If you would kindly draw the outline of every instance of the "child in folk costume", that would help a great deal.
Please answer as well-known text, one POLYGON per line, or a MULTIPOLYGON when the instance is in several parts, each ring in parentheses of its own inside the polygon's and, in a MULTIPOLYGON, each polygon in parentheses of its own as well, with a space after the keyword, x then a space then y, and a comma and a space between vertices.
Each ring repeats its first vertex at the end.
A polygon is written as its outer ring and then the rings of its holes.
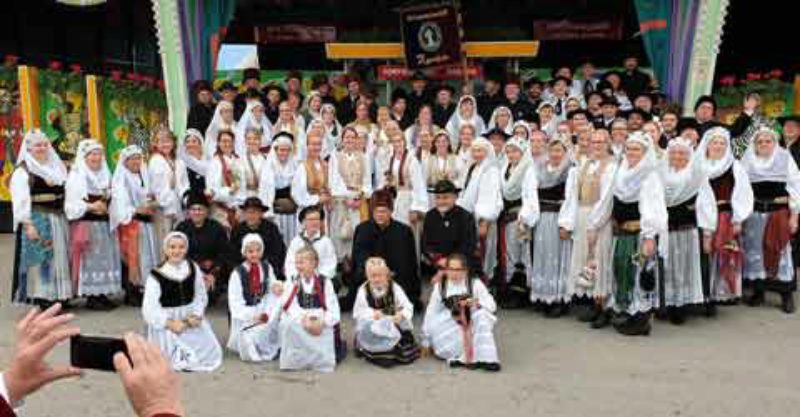
POLYGON ((592 133, 590 145, 590 156, 585 162, 570 169, 566 185, 564 206, 560 212, 558 222, 559 226, 571 236, 572 246, 567 293, 579 300, 588 296, 595 306, 578 317, 582 321, 592 322, 590 327, 598 329, 607 326, 610 320, 610 315, 606 313, 613 280, 611 244, 612 234, 611 213, 611 193, 617 166, 616 160, 610 152, 610 138, 607 131, 600 129, 592 133))
POLYGON ((217 142, 220 132, 225 131, 236 132, 237 123, 234 119, 234 107, 232 103, 227 101, 222 100, 217 105, 211 121, 205 133, 205 147, 204 154, 210 159, 217 151, 217 142))
POLYGON ((755 197, 754 212, 744 223, 744 266, 743 277, 753 285, 753 295, 746 301, 753 306, 759 306, 765 302, 765 291, 769 289, 780 293, 782 300, 782 310, 790 314, 795 311, 794 294, 796 286, 790 240, 792 235, 797 232, 800 207, 800 170, 788 151, 778 145, 778 136, 773 130, 763 127, 756 131, 752 142, 742 158, 742 164, 747 172, 755 197))
POLYGON ((87 139, 79 142, 76 158, 66 183, 65 214, 70 222, 70 263, 73 286, 77 296, 87 297, 87 309, 108 310, 116 307, 106 296, 117 294, 122 290, 121 279, 121 264, 118 240, 109 225, 109 204, 111 196, 111 174, 106 163, 104 147, 97 140, 87 139))
POLYGON ((365 154, 357 149, 358 144, 356 131, 352 128, 346 127, 343 131, 343 149, 332 155, 328 168, 333 205, 330 220, 330 234, 334 242, 340 263, 346 264, 351 252, 353 235, 356 226, 369 217, 368 208, 368 199, 371 195, 372 191, 370 164, 365 154))
POLYGON ((294 139, 295 145, 293 156, 299 161, 306 159, 306 152, 307 150, 305 129, 303 124, 298 118, 288 101, 283 101, 279 106, 279 117, 273 127, 272 134, 276 135, 280 132, 285 132, 290 134, 294 139))
POLYGON ((176 158, 175 141, 174 135, 168 129, 162 129, 156 133, 154 140, 154 151, 151 155, 148 165, 148 173, 150 180, 150 190, 154 195, 157 206, 153 214, 153 224, 156 233, 155 237, 157 242, 162 241, 164 237, 182 217, 181 198, 189 187, 186 168, 182 160, 176 158))
POLYGON ((469 212, 475 217, 478 228, 478 246, 483 272, 487 277, 492 277, 497 263, 496 251, 497 235, 497 227, 496 222, 502 209, 502 200, 499 168, 496 163, 496 159, 492 145, 484 137, 475 140, 471 145, 473 162, 467 170, 464 189, 456 204, 469 212))
POLYGON ((151 192, 142 149, 135 145, 130 145, 122 150, 112 180, 111 192, 112 192, 109 217, 111 229, 117 232, 123 267, 124 286, 126 290, 126 303, 140 306, 145 277, 159 261, 159 251, 153 226, 153 214, 155 210, 155 197, 151 192))
POLYGON ((373 257, 367 260, 365 268, 368 281, 360 287, 357 294, 353 311, 353 317, 356 323, 355 346, 356 352, 370 362, 383 367, 410 364, 419 357, 420 352, 412 332, 414 308, 400 285, 391 280, 392 273, 382 258, 373 257))
POLYGON ((317 271, 321 274, 328 277, 332 277, 336 274, 337 264, 337 259, 334 245, 331 239, 323 234, 325 219, 325 210, 321 205, 307 207, 301 210, 299 214, 299 220, 302 226, 299 232, 291 241, 287 251, 284 268, 284 274, 287 278, 291 278, 297 275, 295 257, 299 250, 307 246, 312 247, 317 253, 319 261, 317 267, 317 271))
MULTIPOLYGON (((463 125, 473 125, 475 135, 482 135, 486 129, 484 121, 478 113, 476 99, 470 95, 463 95, 460 99, 456 110, 445 127, 449 134, 451 139, 458 138, 463 125)), ((451 145, 456 146, 457 142, 451 145)))
POLYGON ((10 185, 16 240, 12 292, 12 301, 23 303, 30 302, 46 307, 52 302, 70 299, 73 295, 73 287, 70 281, 70 274, 68 253, 69 233, 67 221, 64 214, 65 183, 67 179, 66 168, 48 139, 40 130, 25 133, 18 159, 19 163, 11 176, 10 185))
POLYGON ((245 197, 261 197, 260 192, 262 185, 263 177, 268 169, 265 169, 267 156, 261 152, 262 132, 260 128, 251 128, 245 131, 245 144, 246 148, 244 153, 240 154, 237 151, 237 155, 242 155, 242 162, 244 174, 245 193, 245 197))
POLYGON ((559 214, 562 209, 565 197, 566 182, 570 166, 570 159, 567 147, 562 141, 556 139, 548 144, 548 161, 543 164, 536 164, 529 170, 523 183, 523 206, 519 215, 520 221, 532 231, 532 260, 528 266, 528 277, 531 301, 545 305, 544 312, 548 317, 558 318, 567 312, 570 298, 568 286, 571 250, 571 242, 566 232, 560 231, 558 223, 559 214))
POLYGON ((194 262, 186 259, 188 240, 182 232, 171 232, 166 236, 163 245, 164 262, 152 270, 146 282, 142 313, 146 326, 147 340, 160 346, 162 353, 171 363, 173 369, 179 371, 194 371, 209 372, 218 368, 222 362, 222 349, 205 315, 207 300, 206 289, 200 269, 194 262))
POLYGON ((704 303, 700 253, 710 254, 713 234, 716 228, 717 218, 717 207, 702 157, 694 154, 693 145, 689 140, 678 137, 669 142, 667 149, 667 158, 661 162, 660 172, 665 191, 665 199, 668 215, 669 244, 668 254, 664 261, 663 292, 660 297, 666 307, 670 319, 673 324, 682 324, 685 320, 687 306, 704 303))
POLYGON ((247 137, 250 131, 259 132, 257 148, 260 153, 268 153, 271 147, 273 132, 273 127, 265 113, 265 108, 261 101, 257 100, 253 100, 248 102, 245 110, 238 122, 235 130, 236 138, 236 143, 235 147, 237 155, 246 155, 248 150, 247 137))
POLYGON ((446 263, 446 272, 439 282, 434 284, 422 325, 423 338, 422 343, 424 355, 431 351, 437 357, 446 360, 450 367, 466 367, 470 369, 483 369, 489 371, 500 371, 500 365, 493 330, 496 320, 496 304, 488 290, 480 279, 471 277, 468 272, 467 260, 463 255, 453 254, 448 257, 446 263))
POLYGON ((237 217, 236 208, 244 201, 246 194, 244 164, 240 157, 234 152, 234 134, 230 131, 221 131, 218 138, 218 144, 209 168, 206 187, 206 194, 213 201, 211 216, 226 228, 229 232, 233 226, 237 224, 237 217))
POLYGON ((288 133, 280 132, 273 140, 273 151, 268 155, 261 173, 260 190, 259 195, 268 207, 272 207, 272 213, 274 213, 274 220, 279 229, 287 248, 297 232, 297 217, 298 206, 292 197, 291 185, 298 168, 298 164, 292 156, 293 139, 288 133))
POLYGON ((749 178, 741 162, 734 159, 729 131, 723 127, 715 127, 706 131, 697 150, 698 155, 702 158, 708 171, 710 184, 713 190, 718 213, 717 228, 713 237, 707 283, 704 289, 707 305, 707 312, 712 315, 715 313, 715 303, 735 301, 741 297, 743 255, 741 250, 742 224, 753 213, 754 197, 749 178))
POLYGON ((391 138, 391 145, 394 151, 381 175, 382 179, 378 183, 378 189, 389 189, 395 195, 393 217, 394 219, 412 227, 415 232, 428 208, 428 198, 427 189, 420 164, 406 148, 403 135, 398 131, 391 138))
POLYGON ((526 278, 526 272, 525 259, 530 256, 529 251, 530 237, 527 233, 526 228, 519 228, 518 216, 522 206, 522 192, 524 179, 531 166, 531 162, 527 150, 528 142, 514 137, 507 142, 505 146, 506 161, 501 170, 501 191, 503 203, 503 208, 498 221, 498 251, 502 274, 498 287, 501 291, 502 302, 509 307, 519 307, 528 292, 526 278))
POLYGON ((280 370, 298 370, 311 369, 323 372, 332 372, 337 362, 343 359, 346 352, 346 347, 341 339, 339 327, 340 313, 337 296, 330 278, 317 273, 318 256, 312 247, 303 247, 295 255, 297 274, 288 282, 276 314, 280 314, 280 370))
POLYGON ((189 189, 196 194, 204 194, 206 187, 206 177, 210 163, 204 152, 204 139, 202 134, 196 129, 188 129, 183 139, 178 146, 177 156, 182 161, 186 168, 189 189))
MULTIPOLYGON (((434 137, 434 149, 431 155, 422 166, 427 188, 432 189, 439 181, 448 180, 458 185, 464 175, 464 163, 452 151, 450 139, 445 130, 439 130, 434 137)), ((429 208, 433 208, 433 194, 429 192, 429 208)))
POLYGON ((278 281, 270 264, 263 260, 264 243, 258 234, 249 234, 244 237, 241 250, 246 260, 232 271, 228 285, 228 301, 231 319, 231 327, 227 348, 238 353, 241 360, 252 362, 270 361, 276 358, 280 347, 278 326, 279 320, 275 312, 279 307, 279 303, 283 290, 283 283, 278 281))
POLYGON ((613 325, 619 333, 631 336, 650 334, 650 314, 657 300, 655 291, 659 278, 658 256, 666 254, 668 247, 666 240, 668 224, 664 193, 664 186, 658 173, 658 160, 651 140, 642 132, 633 132, 626 142, 624 158, 615 177, 613 189, 612 216, 614 227, 612 243, 614 283, 612 296, 613 308, 618 316, 613 319, 613 325))

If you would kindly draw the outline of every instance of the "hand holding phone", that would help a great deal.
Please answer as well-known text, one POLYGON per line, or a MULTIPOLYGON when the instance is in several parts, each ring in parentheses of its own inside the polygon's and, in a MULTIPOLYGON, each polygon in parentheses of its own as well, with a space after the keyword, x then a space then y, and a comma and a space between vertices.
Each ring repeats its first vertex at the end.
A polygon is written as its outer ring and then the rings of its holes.
POLYGON ((128 356, 127 346, 124 340, 115 338, 77 335, 71 338, 71 365, 78 368, 113 372, 115 370, 113 360, 114 355, 118 352, 121 352, 128 356))

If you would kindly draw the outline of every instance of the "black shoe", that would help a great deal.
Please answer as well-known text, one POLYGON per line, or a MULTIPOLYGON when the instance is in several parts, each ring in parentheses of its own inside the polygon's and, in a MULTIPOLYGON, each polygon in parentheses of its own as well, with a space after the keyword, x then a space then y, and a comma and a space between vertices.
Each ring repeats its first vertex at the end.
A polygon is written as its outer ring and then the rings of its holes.
POLYGON ((597 316, 590 324, 590 328, 595 329, 601 329, 606 327, 610 324, 611 320, 611 316, 609 312, 600 312, 597 316))
POLYGON ((482 362, 478 363, 480 369, 482 369, 489 372, 498 372, 501 370, 501 366, 499 363, 493 362, 482 362))
POLYGON ((467 365, 463 362, 459 360, 449 360, 447 363, 448 367, 451 368, 465 368, 467 365))
POLYGON ((674 325, 681 325, 685 323, 686 319, 685 311, 683 307, 669 307, 668 310, 669 318, 670 322, 674 325))
POLYGON ((577 317, 580 322, 586 322, 586 323, 595 321, 599 316, 603 314, 602 309, 595 307, 585 307, 577 313, 577 317))
POLYGON ((788 314, 793 314, 796 310, 793 293, 790 292, 786 293, 781 293, 782 301, 781 310, 788 314))
POLYGON ((43 311, 51 307, 54 303, 54 302, 47 300, 39 298, 36 298, 32 300, 32 304, 36 306, 42 311, 43 311))
POLYGON ((104 297, 105 301, 99 297, 95 296, 89 296, 86 303, 86 308, 90 310, 97 311, 108 311, 113 310, 116 306, 112 305, 108 299, 104 297))
POLYGON ((564 313, 564 308, 562 303, 555 303, 551 305, 550 305, 546 311, 545 316, 548 318, 560 318, 564 313))
POLYGON ((615 327, 620 334, 628 336, 649 336, 651 329, 650 321, 648 316, 644 314, 637 314, 632 316, 624 323, 615 327))
POLYGON ((746 304, 752 307, 755 307, 763 305, 765 301, 765 285, 764 280, 758 280, 753 282, 753 292, 751 296, 746 300, 746 304))
POLYGON ((710 301, 706 303, 705 308, 705 316, 709 318, 714 317, 717 315, 717 306, 715 302, 711 301, 710 301))

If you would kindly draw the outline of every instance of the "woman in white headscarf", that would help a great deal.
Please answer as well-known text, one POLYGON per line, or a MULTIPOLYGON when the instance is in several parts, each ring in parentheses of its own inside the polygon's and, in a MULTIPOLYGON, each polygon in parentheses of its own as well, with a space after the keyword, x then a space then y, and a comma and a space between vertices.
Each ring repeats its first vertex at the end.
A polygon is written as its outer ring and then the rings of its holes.
MULTIPOLYGON (((478 113, 476 99, 470 95, 464 95, 459 100, 458 106, 448 122, 446 128, 452 140, 459 137, 460 130, 463 125, 469 124, 475 127, 475 135, 483 134, 486 129, 485 123, 478 113)), ((451 143, 455 147, 459 143, 451 143)))
POLYGON ((153 222, 156 234, 156 242, 160 241, 183 217, 181 201, 184 194, 189 188, 187 172, 182 160, 176 157, 176 145, 175 136, 166 128, 158 131, 155 135, 153 142, 153 151, 150 156, 147 166, 150 183, 150 191, 154 194, 157 205, 156 210, 153 214, 153 222))
POLYGON ((126 303, 133 305, 140 305, 143 291, 144 279, 153 267, 157 264, 159 251, 153 224, 153 215, 157 206, 154 194, 150 191, 150 183, 143 150, 135 145, 130 145, 122 150, 112 180, 112 194, 109 217, 111 230, 117 232, 123 266, 124 285, 126 292, 126 303))
POLYGON ((626 141, 625 157, 617 172, 613 188, 612 217, 614 224, 614 235, 612 240, 614 281, 613 308, 618 315, 613 321, 614 326, 621 334, 633 336, 650 334, 650 314, 655 306, 657 295, 655 291, 658 280, 658 256, 667 254, 667 213, 664 194, 664 187, 658 172, 658 162, 651 139, 641 132, 634 132, 626 141))
POLYGON ((791 236, 797 232, 800 207, 800 172, 790 153, 785 149, 779 146, 777 133, 771 129, 764 127, 757 130, 749 147, 742 158, 742 164, 747 172, 755 196, 754 212, 744 223, 744 262, 743 279, 753 284, 753 293, 747 303, 755 307, 765 302, 765 290, 769 289, 780 293, 782 297, 782 310, 787 313, 793 313, 795 309, 793 292, 795 291, 794 267, 791 252, 791 236))
POLYGON ((302 107, 302 115, 303 119, 309 123, 313 120, 321 119, 321 109, 324 104, 323 99, 319 92, 315 90, 311 90, 306 97, 302 107))
POLYGON ((429 207, 427 188, 423 175, 421 164, 406 147, 405 138, 400 130, 396 129, 390 139, 390 145, 393 151, 387 162, 376 175, 377 179, 377 189, 390 189, 395 197, 393 215, 394 219, 411 227, 417 237, 424 215, 429 207))
POLYGON ((305 160, 306 142, 306 133, 304 124, 295 113, 288 101, 280 102, 279 109, 279 114, 278 119, 273 126, 272 134, 276 135, 280 132, 285 132, 290 134, 294 139, 295 146, 293 150, 294 157, 299 161, 305 160))
POLYGON ((497 263, 497 220, 503 207, 501 191, 501 181, 499 168, 497 164, 494 149, 489 141, 481 137, 472 142, 471 146, 473 162, 467 170, 465 178, 463 191, 456 203, 472 214, 478 227, 478 233, 480 256, 483 268, 482 273, 485 277, 493 277, 497 263))
POLYGON ((693 152, 692 142, 678 136, 670 141, 667 148, 667 160, 661 160, 660 172, 665 191, 665 201, 668 213, 669 251, 664 261, 663 298, 671 323, 678 325, 684 323, 687 306, 700 304, 704 301, 701 270, 701 252, 708 255, 711 251, 712 238, 717 222, 717 207, 702 157, 693 152))
POLYGON ((742 225, 753 211, 754 198, 748 175, 741 163, 734 158, 729 130, 723 127, 714 127, 705 132, 696 153, 702 158, 708 171, 710 184, 714 193, 718 214, 717 226, 712 243, 712 251, 709 261, 708 281, 704 289, 707 305, 707 313, 712 316, 715 312, 715 303, 737 301, 742 295, 742 275, 743 255, 741 250, 742 242, 742 225))
POLYGON ((570 159, 568 147, 562 139, 555 139, 548 143, 548 161, 543 164, 534 164, 524 178, 522 196, 523 203, 519 216, 520 228, 527 228, 531 235, 532 261, 528 261, 527 272, 531 302, 543 305, 545 314, 549 317, 558 318, 567 312, 570 297, 567 284, 569 276, 571 242, 564 233, 560 233, 558 223, 559 214, 565 199, 565 188, 570 165, 570 159))
POLYGON ((85 139, 79 143, 76 157, 66 183, 65 213, 70 222, 70 264, 73 287, 78 297, 87 297, 87 309, 106 310, 116 307, 106 296, 121 293, 121 264, 118 241, 109 224, 109 204, 111 196, 111 174, 106 162, 104 149, 101 143, 94 139, 85 139))
POLYGON ((238 155, 245 155, 247 150, 246 137, 249 132, 259 132, 259 152, 265 153, 269 151, 272 141, 273 127, 265 113, 265 106, 258 100, 248 101, 246 109, 237 123, 235 132, 236 134, 236 143, 235 148, 238 155))
MULTIPOLYGON (((336 117, 336 109, 334 105, 329 103, 326 103, 322 105, 320 112, 324 136, 322 155, 323 159, 329 158, 327 157, 337 150, 340 144, 340 138, 342 127, 336 117)), ((310 125, 309 130, 312 129, 310 125)))
POLYGON ((489 131, 495 128, 498 128, 502 130, 510 136, 514 136, 514 130, 515 124, 511 110, 505 106, 498 106, 493 112, 489 121, 487 128, 489 131))
POLYGON ((292 197, 292 182, 298 167, 298 162, 292 157, 293 139, 288 133, 280 132, 273 140, 273 151, 268 155, 262 174, 261 185, 259 197, 266 206, 270 207, 279 230, 287 248, 297 233, 297 216, 298 206, 292 197))
POLYGON ((65 184, 67 177, 66 168, 44 133, 36 129, 25 134, 18 159, 19 163, 11 176, 10 188, 16 237, 16 245, 12 291, 12 300, 21 303, 33 303, 45 308, 53 302, 70 299, 74 294, 70 279, 68 252, 68 225, 64 214, 65 184))
POLYGON ((178 158, 182 161, 186 168, 189 189, 196 194, 203 194, 206 187, 206 177, 210 163, 204 152, 205 152, 203 135, 197 129, 187 129, 182 141, 179 142, 177 154, 178 158))
POLYGON ((235 131, 237 126, 234 116, 234 107, 232 103, 227 101, 222 100, 217 105, 211 121, 205 133, 205 155, 209 158, 216 152, 217 146, 217 140, 220 131, 235 131))

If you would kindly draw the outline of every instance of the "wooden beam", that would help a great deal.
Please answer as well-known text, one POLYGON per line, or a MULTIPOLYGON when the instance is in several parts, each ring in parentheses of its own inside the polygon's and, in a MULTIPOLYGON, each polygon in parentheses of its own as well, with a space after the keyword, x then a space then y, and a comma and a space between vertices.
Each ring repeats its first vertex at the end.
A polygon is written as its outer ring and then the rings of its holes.
MULTIPOLYGON (((402 43, 326 43, 326 54, 328 59, 336 60, 357 59, 404 59, 404 49, 402 43)), ((491 58, 514 57, 536 57, 539 49, 539 41, 509 41, 507 42, 467 42, 463 44, 467 58, 491 58)))

